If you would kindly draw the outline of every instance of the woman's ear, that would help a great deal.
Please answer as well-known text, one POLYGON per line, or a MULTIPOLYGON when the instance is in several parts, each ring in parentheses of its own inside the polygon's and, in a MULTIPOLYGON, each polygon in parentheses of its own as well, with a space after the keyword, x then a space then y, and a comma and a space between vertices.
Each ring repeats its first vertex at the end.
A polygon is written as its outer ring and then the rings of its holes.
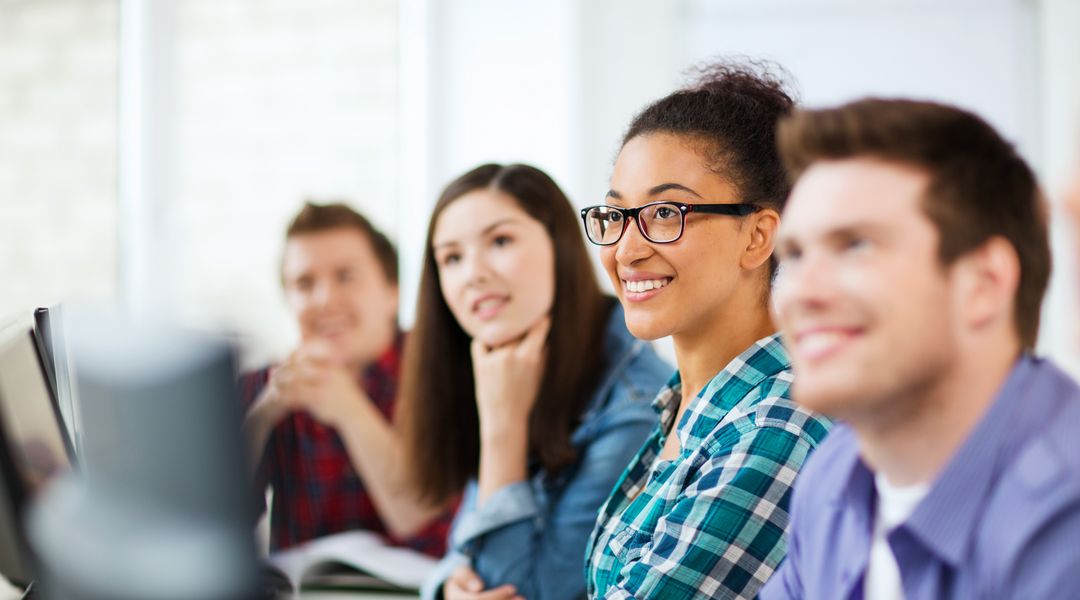
POLYGON ((777 233, 780 223, 780 214, 772 208, 764 208, 746 217, 744 228, 749 231, 749 236, 739 265, 747 271, 756 269, 769 260, 773 252, 777 233))

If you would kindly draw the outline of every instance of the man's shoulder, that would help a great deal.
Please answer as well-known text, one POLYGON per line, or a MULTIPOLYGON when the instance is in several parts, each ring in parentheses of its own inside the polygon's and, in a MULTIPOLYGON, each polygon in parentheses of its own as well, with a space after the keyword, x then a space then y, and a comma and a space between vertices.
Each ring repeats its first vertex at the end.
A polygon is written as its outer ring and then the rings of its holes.
POLYGON ((985 573, 1000 573, 1017 580, 1009 582, 1030 597, 1050 597, 1046 594, 1030 592, 1041 584, 1038 580, 1055 581, 1060 579, 1073 586, 1080 585, 1075 569, 1080 563, 1075 557, 1076 540, 1080 537, 1080 454, 1076 450, 1076 432, 1080 430, 1080 392, 1072 383, 1072 390, 1055 398, 1057 410, 1046 416, 1046 426, 1022 445, 998 480, 987 500, 986 512, 978 536, 976 551, 984 562, 985 573))
POLYGON ((1075 439, 1080 427, 1080 387, 1074 379, 1050 361, 1043 359, 1038 366, 1039 386, 1029 390, 1030 399, 1038 401, 1040 427, 1023 441, 1007 471, 1016 475, 1018 486, 1037 501, 1052 501, 1043 488, 1050 485, 1057 490, 1068 489, 1080 498, 1080 452, 1076 451, 1075 439))
POLYGON ((1043 369, 1044 379, 1052 388, 1039 391, 1047 411, 1040 419, 1044 425, 1035 434, 1028 437, 1018 449, 1007 470, 998 493, 1016 495, 1015 501, 1034 507, 1041 507, 1045 510, 1053 510, 1056 505, 1080 504, 1080 452, 1076 451, 1076 436, 1080 428, 1080 387, 1071 377, 1049 364, 1050 370, 1043 369))
POLYGON ((795 502, 803 502, 812 497, 815 504, 825 496, 833 496, 839 494, 846 482, 846 478, 850 474, 855 462, 859 460, 859 451, 856 437, 851 428, 843 424, 834 423, 824 440, 809 457, 799 475, 795 485, 795 502))

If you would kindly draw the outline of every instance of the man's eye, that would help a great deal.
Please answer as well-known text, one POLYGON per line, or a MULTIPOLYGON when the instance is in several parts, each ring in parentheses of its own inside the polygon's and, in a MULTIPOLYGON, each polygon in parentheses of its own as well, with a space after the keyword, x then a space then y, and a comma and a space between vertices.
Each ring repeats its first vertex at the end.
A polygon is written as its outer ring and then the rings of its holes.
POLYGON ((779 263, 787 263, 796 261, 801 258, 802 252, 799 248, 785 248, 783 249, 777 249, 776 256, 779 263))
POLYGON ((846 239, 842 245, 843 250, 848 251, 855 251, 863 249, 869 246, 869 242, 866 238, 856 237, 846 239))

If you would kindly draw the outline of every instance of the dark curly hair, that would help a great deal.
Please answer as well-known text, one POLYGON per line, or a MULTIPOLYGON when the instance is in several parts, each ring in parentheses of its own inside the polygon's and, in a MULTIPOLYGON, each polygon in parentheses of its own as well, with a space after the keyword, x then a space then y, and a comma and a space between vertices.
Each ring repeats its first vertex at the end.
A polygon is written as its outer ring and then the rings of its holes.
POLYGON ((733 183, 741 194, 741 201, 755 203, 781 211, 791 188, 776 148, 776 126, 780 119, 793 111, 795 102, 784 81, 791 79, 786 71, 776 63, 745 59, 726 59, 692 69, 696 75, 691 84, 649 105, 634 118, 623 138, 621 147, 637 136, 653 133, 668 133, 686 137, 698 144, 710 168, 733 183))

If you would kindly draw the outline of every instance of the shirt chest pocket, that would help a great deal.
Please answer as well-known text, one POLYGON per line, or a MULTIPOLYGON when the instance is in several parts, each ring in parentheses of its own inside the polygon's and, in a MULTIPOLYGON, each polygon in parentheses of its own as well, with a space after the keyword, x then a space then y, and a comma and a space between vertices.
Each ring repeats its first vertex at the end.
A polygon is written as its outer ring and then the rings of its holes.
POLYGON ((631 527, 624 527, 609 539, 608 548, 618 563, 624 565, 637 561, 651 541, 653 532, 643 532, 631 527))
POLYGON ((609 538, 608 547, 611 554, 622 564, 627 564, 638 560, 653 541, 661 520, 672 512, 681 498, 688 477, 693 470, 694 461, 692 458, 684 461, 665 461, 656 465, 650 472, 645 488, 627 507, 622 516, 623 522, 620 529, 609 538))

